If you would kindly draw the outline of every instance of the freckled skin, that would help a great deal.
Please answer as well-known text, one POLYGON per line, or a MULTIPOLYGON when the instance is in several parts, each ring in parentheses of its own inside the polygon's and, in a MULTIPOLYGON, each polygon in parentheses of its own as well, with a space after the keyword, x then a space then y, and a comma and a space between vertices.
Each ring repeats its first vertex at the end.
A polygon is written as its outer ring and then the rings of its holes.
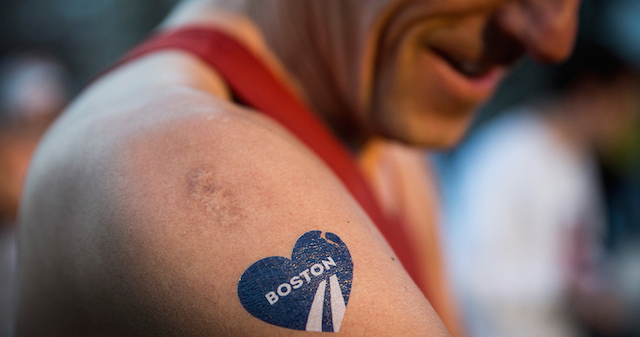
POLYGON ((186 176, 189 198, 193 201, 203 206, 208 214, 221 226, 229 226, 242 224, 244 220, 242 216, 246 211, 240 207, 239 202, 234 194, 235 189, 220 181, 213 169, 209 168, 195 168, 186 176))
MULTIPOLYGON (((91 177, 82 167, 95 166, 108 173, 101 178, 104 183, 93 189, 76 191, 81 200, 113 190, 117 197, 86 212, 64 212, 55 219, 38 218, 38 213, 26 206, 23 230, 35 234, 34 226, 54 226, 65 230, 48 233, 46 237, 29 234, 27 244, 36 240, 45 246, 75 238, 62 249, 71 262, 75 252, 83 251, 82 278, 72 273, 60 278, 53 273, 32 277, 41 271, 35 263, 22 268, 22 290, 19 312, 25 324, 19 324, 19 335, 51 335, 68 336, 93 335, 146 336, 169 335, 289 335, 297 333, 266 324, 247 313, 236 298, 237 283, 243 271, 254 262, 269 256, 285 256, 291 253, 291 242, 311 228, 339 234, 351 251, 354 267, 354 283, 341 332, 350 335, 365 325, 374 334, 400 333, 404 335, 447 335, 427 302, 399 264, 386 258, 393 254, 365 215, 328 170, 309 152, 294 144, 277 124, 265 129, 263 117, 237 110, 233 114, 214 108, 218 105, 199 91, 177 91, 165 99, 190 102, 191 108, 174 111, 182 117, 179 124, 166 112, 164 121, 151 118, 138 124, 135 133, 111 130, 119 141, 80 164, 78 180, 91 177), (245 187, 236 189, 231 197, 238 208, 247 211, 241 223, 227 224, 224 216, 212 215, 205 205, 217 190, 233 187, 239 181, 247 182, 245 187), (85 239, 101 243, 89 253, 83 248, 85 239), (114 214, 121 214, 118 223, 101 228, 104 219, 112 219, 114 214), (99 297, 86 295, 89 291, 111 296, 108 301, 99 302, 99 297), (215 117, 210 126, 201 122, 211 115, 215 117), (193 151, 184 151, 184 144, 196 144, 193 151), (217 142, 216 138, 229 139, 236 135, 234 142, 217 142), (405 304, 414 313, 404 317, 405 304), (81 285, 84 295, 78 294, 77 285, 81 285), (97 232, 84 232, 90 228, 100 228, 97 232), (270 206, 265 206, 264 197, 270 199, 270 206), (35 319, 41 324, 26 324, 35 319), (188 194, 189 187, 198 194, 188 194), (81 327, 71 322, 83 322, 81 327), (253 165, 258 157, 260 165, 253 165), (82 300, 69 302, 70 298, 82 300)), ((25 193, 33 196, 33 205, 46 205, 47 193, 58 193, 65 186, 32 180, 25 193), (45 194, 38 186, 49 186, 45 194)), ((102 128, 117 128, 132 115, 125 113, 108 123, 100 117, 86 124, 99 123, 102 128)), ((31 258, 45 264, 65 264, 45 249, 31 258)), ((83 153, 82 147, 66 146, 67 158, 83 153)), ((65 140, 52 138, 43 146, 56 146, 65 140)), ((60 121, 59 128, 76 120, 67 116, 60 121)), ((50 154, 36 159, 50 163, 50 154)), ((50 214, 49 206, 43 206, 42 213, 50 214)), ((38 179, 56 179, 48 174, 38 179)))

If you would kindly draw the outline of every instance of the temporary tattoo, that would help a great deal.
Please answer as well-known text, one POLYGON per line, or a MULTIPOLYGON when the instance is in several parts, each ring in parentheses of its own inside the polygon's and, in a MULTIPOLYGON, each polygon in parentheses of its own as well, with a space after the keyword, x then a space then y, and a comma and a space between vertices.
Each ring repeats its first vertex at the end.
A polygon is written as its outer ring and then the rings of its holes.
POLYGON ((301 236, 294 245, 291 259, 279 256, 268 257, 254 263, 243 274, 238 284, 238 295, 241 303, 250 314, 270 324, 292 329, 311 331, 338 332, 348 303, 353 277, 353 265, 348 248, 337 235, 327 232, 323 239, 321 231, 310 231, 301 236))

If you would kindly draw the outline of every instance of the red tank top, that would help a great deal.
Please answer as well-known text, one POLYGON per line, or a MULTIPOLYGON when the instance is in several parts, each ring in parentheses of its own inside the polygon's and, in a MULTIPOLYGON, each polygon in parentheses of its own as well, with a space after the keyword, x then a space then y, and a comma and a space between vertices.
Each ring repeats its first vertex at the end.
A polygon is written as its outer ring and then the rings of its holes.
POLYGON ((328 165, 366 212, 383 235, 415 282, 420 285, 415 257, 412 253, 407 236, 400 224, 385 217, 352 156, 323 123, 317 119, 311 109, 302 102, 285 87, 263 63, 246 48, 226 33, 213 28, 187 27, 154 35, 130 52, 113 67, 118 66, 158 50, 176 49, 190 53, 212 67, 223 77, 238 103, 246 105, 272 118, 285 127, 307 146, 328 165))

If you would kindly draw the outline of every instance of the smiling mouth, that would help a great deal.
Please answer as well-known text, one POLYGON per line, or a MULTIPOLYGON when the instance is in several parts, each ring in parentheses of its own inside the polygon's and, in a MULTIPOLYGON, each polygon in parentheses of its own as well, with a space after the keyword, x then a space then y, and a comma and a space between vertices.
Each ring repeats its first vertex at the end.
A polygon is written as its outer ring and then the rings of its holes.
POLYGON ((463 75, 473 79, 481 78, 487 75, 499 65, 497 63, 481 60, 473 60, 457 58, 439 49, 431 47, 430 50, 443 59, 453 68, 463 75))

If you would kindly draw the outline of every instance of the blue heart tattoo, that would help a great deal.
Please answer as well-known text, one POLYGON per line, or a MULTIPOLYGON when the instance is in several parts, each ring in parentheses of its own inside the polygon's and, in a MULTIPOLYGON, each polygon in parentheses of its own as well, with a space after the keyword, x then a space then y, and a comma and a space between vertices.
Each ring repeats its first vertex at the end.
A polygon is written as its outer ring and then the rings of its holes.
POLYGON ((338 332, 344 316, 349 298, 353 277, 353 264, 348 248, 338 236, 328 231, 324 238, 321 231, 310 231, 301 236, 296 242, 293 248, 291 259, 279 256, 267 257, 252 264, 243 274, 238 284, 238 296, 243 307, 253 316, 273 325, 296 330, 324 332, 338 332))

